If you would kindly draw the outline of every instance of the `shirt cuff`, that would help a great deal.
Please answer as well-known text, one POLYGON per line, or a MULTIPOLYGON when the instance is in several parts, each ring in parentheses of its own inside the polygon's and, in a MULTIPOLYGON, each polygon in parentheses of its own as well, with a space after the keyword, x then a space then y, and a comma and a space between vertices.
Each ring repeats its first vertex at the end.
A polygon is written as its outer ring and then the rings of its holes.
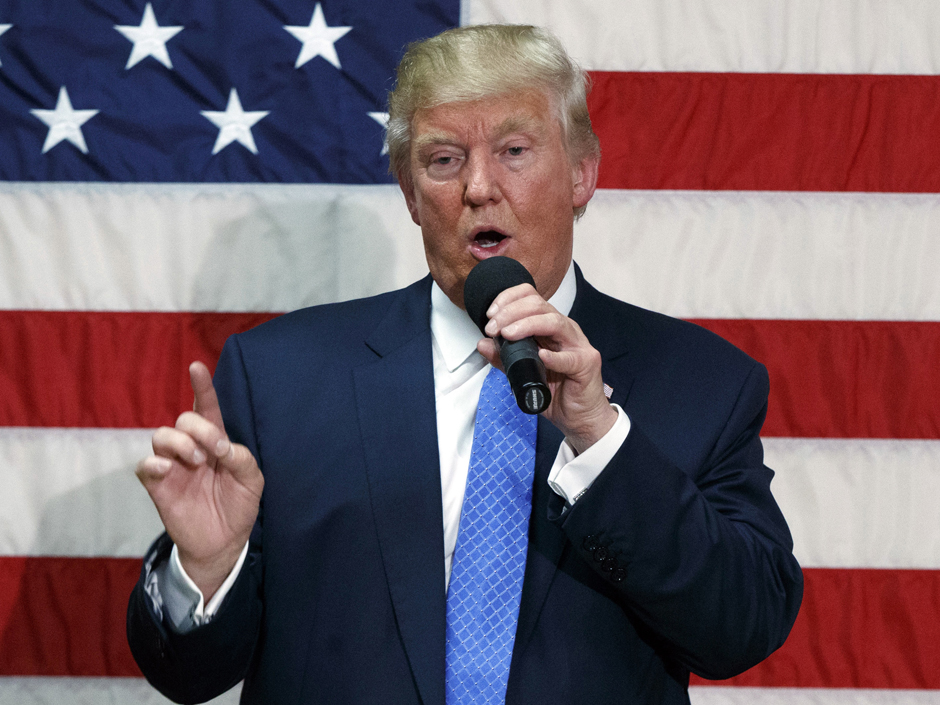
POLYGON ((560 446, 548 478, 548 484, 553 491, 566 500, 567 504, 573 506, 576 502, 588 489, 608 464, 627 438, 631 426, 630 419, 618 404, 610 404, 618 412, 618 418, 613 426, 603 437, 582 453, 578 455, 566 439, 560 446))
POLYGON ((216 612, 237 578, 247 556, 248 546, 247 541, 236 563, 229 575, 206 605, 202 593, 183 568, 179 559, 177 545, 173 546, 170 557, 166 564, 155 570, 157 578, 155 587, 159 592, 163 602, 163 607, 171 624, 178 633, 185 633, 211 621, 216 612))

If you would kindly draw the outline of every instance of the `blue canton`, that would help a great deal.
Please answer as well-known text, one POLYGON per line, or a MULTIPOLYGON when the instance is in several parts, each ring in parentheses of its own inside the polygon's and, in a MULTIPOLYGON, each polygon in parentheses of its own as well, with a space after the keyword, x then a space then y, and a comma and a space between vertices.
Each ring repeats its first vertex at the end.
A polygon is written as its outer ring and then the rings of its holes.
POLYGON ((373 0, 200 0, 0 0, 0 181, 329 183, 342 184, 391 184, 383 143, 387 92, 393 87, 395 68, 408 43, 458 25, 459 0, 402 0, 392 3, 373 0))

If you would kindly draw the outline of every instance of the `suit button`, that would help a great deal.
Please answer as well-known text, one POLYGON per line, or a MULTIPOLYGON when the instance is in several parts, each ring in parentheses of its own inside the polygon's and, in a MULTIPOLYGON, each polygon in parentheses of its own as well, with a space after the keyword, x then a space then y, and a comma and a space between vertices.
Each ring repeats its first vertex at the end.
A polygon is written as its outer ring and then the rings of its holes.
POLYGON ((602 570, 609 573, 614 571, 618 566, 617 561, 612 558, 608 558, 602 562, 601 567, 602 570))
POLYGON ((597 537, 593 535, 589 535, 584 538, 583 544, 583 548, 587 551, 591 552, 595 550, 598 545, 597 541, 597 537))
POLYGON ((599 546, 594 550, 593 554, 594 560, 600 563, 605 561, 609 556, 609 552, 607 548, 603 546, 599 546))
POLYGON ((622 582, 626 576, 626 570, 622 567, 617 567, 612 573, 610 577, 613 582, 618 583, 622 582))

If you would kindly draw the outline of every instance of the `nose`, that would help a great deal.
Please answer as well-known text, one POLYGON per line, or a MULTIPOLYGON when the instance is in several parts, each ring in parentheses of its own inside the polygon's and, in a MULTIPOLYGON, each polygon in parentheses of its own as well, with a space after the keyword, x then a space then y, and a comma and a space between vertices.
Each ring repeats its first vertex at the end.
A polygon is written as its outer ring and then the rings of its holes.
POLYGON ((465 176, 464 199, 467 205, 475 207, 497 202, 502 198, 497 171, 498 167, 493 156, 477 152, 470 155, 465 166, 465 176))

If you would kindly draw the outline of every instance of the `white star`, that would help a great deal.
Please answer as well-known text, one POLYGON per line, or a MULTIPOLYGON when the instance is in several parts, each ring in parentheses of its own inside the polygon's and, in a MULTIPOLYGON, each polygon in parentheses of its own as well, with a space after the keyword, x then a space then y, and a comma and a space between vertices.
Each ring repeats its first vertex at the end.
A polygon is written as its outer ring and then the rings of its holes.
POLYGON ((74 110, 66 88, 61 86, 55 110, 35 109, 29 111, 50 127, 42 150, 43 154, 62 141, 67 140, 80 149, 83 153, 87 153, 88 149, 80 127, 99 112, 98 110, 74 110))
POLYGON ((152 56, 165 66, 172 69, 172 64, 166 46, 166 42, 182 30, 184 26, 158 26, 151 4, 147 3, 140 26, 120 26, 116 25, 113 27, 134 44, 125 69, 129 69, 148 56, 152 56))
MULTIPOLYGON (((3 34, 13 26, 12 24, 0 24, 0 35, 2 35, 3 34)), ((0 66, 2 66, 2 62, 0 62, 0 66)))
POLYGON ((284 26, 284 28, 303 43, 294 68, 298 68, 317 56, 321 56, 338 69, 342 67, 334 46, 335 42, 345 35, 353 27, 329 27, 326 23, 321 5, 318 1, 309 26, 284 26))
POLYGON ((237 141, 250 150, 253 154, 257 154, 257 149, 250 128, 264 117, 268 115, 270 111, 243 111, 239 97, 235 88, 231 88, 227 106, 225 112, 215 111, 201 111, 201 114, 220 128, 219 134, 212 152, 213 156, 232 142, 237 141))
MULTIPOLYGON (((374 120, 387 129, 389 113, 385 112, 369 112, 368 115, 374 120)), ((388 153, 388 146, 387 139, 383 139, 383 144, 380 155, 384 155, 388 153)))

